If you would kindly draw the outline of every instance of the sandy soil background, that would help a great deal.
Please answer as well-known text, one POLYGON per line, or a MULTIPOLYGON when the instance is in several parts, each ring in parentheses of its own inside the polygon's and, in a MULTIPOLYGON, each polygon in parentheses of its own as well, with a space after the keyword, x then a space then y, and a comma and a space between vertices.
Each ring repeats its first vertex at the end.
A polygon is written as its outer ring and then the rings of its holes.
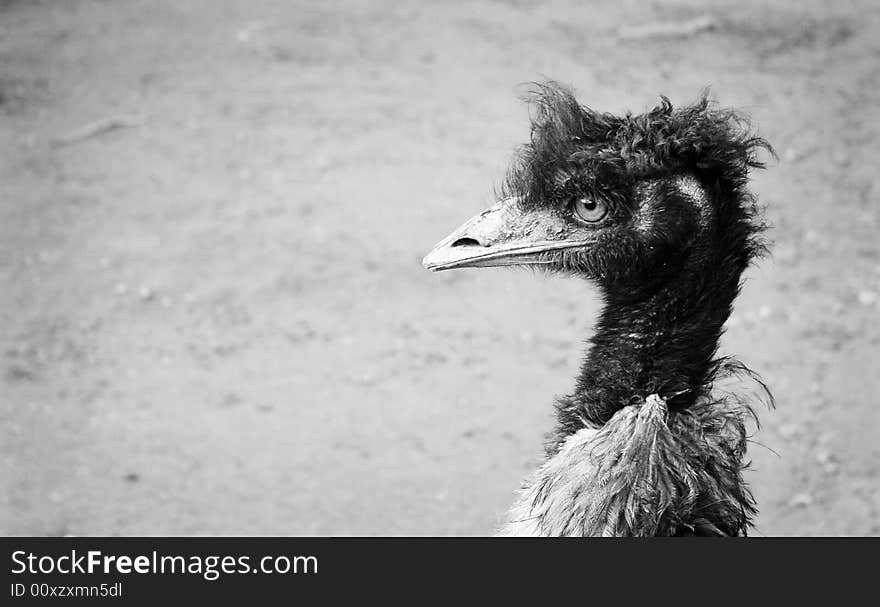
POLYGON ((761 372, 779 400, 750 449, 755 471, 748 473, 761 507, 756 535, 880 534, 880 372, 880 269, 877 159, 880 155, 880 4, 873 2, 635 2, 300 2, 187 0, 31 2, 3 0, 0 4, 0 528, 2 534, 490 534, 523 476, 538 463, 554 396, 569 390, 599 305, 587 283, 502 269, 429 274, 419 266, 423 253, 461 221, 488 204, 513 148, 528 137, 520 83, 549 76, 574 85, 583 103, 606 111, 645 110, 666 93, 676 105, 693 101, 706 85, 721 103, 745 109, 781 157, 752 181, 773 222, 774 256, 752 269, 721 347, 761 372), (711 15, 716 28, 681 38, 621 39, 620 27, 711 15), (82 125, 116 119, 120 127, 83 139, 82 125))

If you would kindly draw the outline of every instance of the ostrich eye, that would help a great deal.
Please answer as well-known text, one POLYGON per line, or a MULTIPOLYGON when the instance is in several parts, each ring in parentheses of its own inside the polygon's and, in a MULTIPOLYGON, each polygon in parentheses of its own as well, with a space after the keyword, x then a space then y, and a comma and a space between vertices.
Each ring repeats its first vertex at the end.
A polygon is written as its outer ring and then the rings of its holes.
POLYGON ((590 223, 595 223, 604 218, 607 212, 607 206, 604 201, 585 197, 581 197, 573 200, 572 205, 572 209, 576 217, 585 222, 590 223))

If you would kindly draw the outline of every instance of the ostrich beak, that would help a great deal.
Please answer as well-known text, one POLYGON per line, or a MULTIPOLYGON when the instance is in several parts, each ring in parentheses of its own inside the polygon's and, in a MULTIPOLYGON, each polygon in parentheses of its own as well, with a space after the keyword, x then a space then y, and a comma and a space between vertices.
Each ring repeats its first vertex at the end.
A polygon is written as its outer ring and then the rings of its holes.
POLYGON ((564 219, 552 211, 543 209, 522 210, 517 198, 509 198, 498 203, 469 220, 436 245, 423 260, 423 265, 427 270, 436 271, 458 268, 540 264, 551 263, 540 254, 548 251, 582 246, 587 243, 582 239, 570 240, 571 228, 564 219))

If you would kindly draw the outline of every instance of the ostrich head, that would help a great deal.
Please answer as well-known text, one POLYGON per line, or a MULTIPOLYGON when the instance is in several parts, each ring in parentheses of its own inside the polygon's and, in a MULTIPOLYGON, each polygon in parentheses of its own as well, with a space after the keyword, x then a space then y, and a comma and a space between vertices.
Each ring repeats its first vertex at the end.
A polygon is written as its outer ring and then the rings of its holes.
POLYGON ((597 281, 610 298, 625 301, 645 297, 685 267, 714 262, 712 251, 723 251, 740 271, 760 248, 753 201, 742 189, 750 167, 761 166, 754 154, 765 142, 749 134, 742 120, 733 112, 714 109, 705 97, 691 107, 674 110, 667 99, 647 114, 617 117, 581 107, 569 90, 553 83, 538 86, 530 97, 536 110, 532 123, 531 141, 520 150, 505 179, 500 202, 463 224, 434 248, 424 259, 425 268, 435 271, 471 267, 527 265, 586 276, 597 281))

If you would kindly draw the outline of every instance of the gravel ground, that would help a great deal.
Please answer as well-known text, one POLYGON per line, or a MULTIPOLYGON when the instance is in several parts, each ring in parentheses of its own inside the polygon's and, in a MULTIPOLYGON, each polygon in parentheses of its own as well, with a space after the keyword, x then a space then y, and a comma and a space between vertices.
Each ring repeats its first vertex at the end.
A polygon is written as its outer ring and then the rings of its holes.
POLYGON ((880 188, 875 163, 880 154, 880 6, 875 2, 680 1, 674 4, 501 1, 438 3, 215 1, 199 0, 30 2, 0 1, 0 351, 0 533, 41 535, 224 534, 356 534, 483 535, 491 532, 523 477, 539 461, 543 434, 551 427, 551 399, 571 386, 599 305, 590 284, 505 269, 429 274, 419 266, 422 255, 454 226, 488 204, 514 147, 527 138, 527 110, 517 98, 523 82, 549 77, 573 84, 584 104, 608 111, 645 110, 665 94, 676 104, 692 102, 707 85, 720 103, 745 109, 780 156, 752 181, 773 222, 774 255, 750 271, 721 347, 761 373, 778 399, 751 448, 754 470, 748 474, 761 508, 755 535, 880 534, 878 320, 880 308, 880 188), (709 16, 711 28, 677 37, 628 37, 636 25, 709 16))

